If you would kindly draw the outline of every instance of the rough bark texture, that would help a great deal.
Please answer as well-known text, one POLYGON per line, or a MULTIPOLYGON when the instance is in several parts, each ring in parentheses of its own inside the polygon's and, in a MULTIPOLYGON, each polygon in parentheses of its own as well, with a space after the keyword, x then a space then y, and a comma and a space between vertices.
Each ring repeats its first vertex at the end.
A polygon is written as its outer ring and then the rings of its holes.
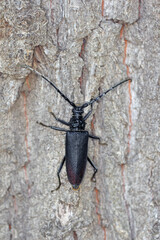
POLYGON ((159 96, 160 79, 158 81, 160 62, 158 58, 159 43, 158 38, 158 0, 57 0, 11 1, 1 0, 0 5, 1 10, 0 17, 0 152, 0 239, 7 240, 53 240, 57 239, 90 240, 98 239, 107 240, 158 240, 160 236, 160 170, 158 162, 160 149, 159 126, 160 113, 159 96), (82 103, 128 76, 132 78, 132 83, 125 84, 111 92, 98 103, 94 104, 94 113, 87 121, 87 129, 94 134, 101 137, 101 143, 90 140, 88 155, 99 169, 96 184, 90 181, 93 170, 88 164, 84 180, 79 191, 73 191, 67 180, 65 168, 61 172, 62 182, 61 190, 51 192, 58 184, 56 173, 59 165, 64 155, 65 134, 37 125, 36 120, 52 125, 59 125, 48 112, 49 106, 59 118, 69 120, 72 112, 69 104, 63 100, 59 94, 38 76, 23 68, 20 64, 27 64, 32 66, 52 80, 68 97, 76 103, 82 103))

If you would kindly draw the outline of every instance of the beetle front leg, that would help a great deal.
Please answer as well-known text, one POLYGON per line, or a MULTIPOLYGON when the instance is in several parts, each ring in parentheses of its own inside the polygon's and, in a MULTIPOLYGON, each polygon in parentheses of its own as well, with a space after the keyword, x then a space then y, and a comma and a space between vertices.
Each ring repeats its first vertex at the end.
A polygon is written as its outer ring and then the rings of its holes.
POLYGON ((53 112, 51 112, 50 108, 48 109, 50 114, 55 118, 55 120, 65 125, 69 126, 70 124, 67 122, 61 119, 57 118, 53 112))
POLYGON ((84 122, 91 114, 93 109, 92 108, 92 103, 91 105, 91 109, 84 117, 84 122))
POLYGON ((94 172, 91 178, 91 181, 95 182, 96 181, 95 176, 98 170, 95 166, 93 162, 88 158, 90 157, 87 157, 88 162, 90 163, 94 170, 94 172))

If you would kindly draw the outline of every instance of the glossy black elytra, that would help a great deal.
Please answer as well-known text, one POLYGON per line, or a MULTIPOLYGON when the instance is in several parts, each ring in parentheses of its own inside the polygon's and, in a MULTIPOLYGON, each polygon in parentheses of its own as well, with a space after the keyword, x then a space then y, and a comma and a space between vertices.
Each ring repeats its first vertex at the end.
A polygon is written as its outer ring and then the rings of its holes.
POLYGON ((54 87, 59 94, 73 107, 72 112, 72 116, 69 122, 63 120, 56 117, 54 113, 50 112, 55 119, 59 122, 69 127, 70 130, 53 126, 42 124, 44 123, 38 122, 42 126, 56 130, 66 132, 65 155, 62 161, 58 170, 57 175, 59 180, 59 184, 56 190, 57 190, 61 187, 60 173, 65 162, 66 162, 66 167, 68 179, 74 189, 78 189, 81 183, 85 173, 86 165, 87 161, 90 163, 94 170, 93 176, 92 176, 91 180, 94 180, 97 169, 91 160, 87 157, 88 147, 88 138, 96 139, 100 138, 89 134, 88 131, 85 131, 85 122, 92 112, 92 107, 93 103, 97 101, 110 91, 127 81, 132 80, 128 78, 120 82, 109 89, 103 92, 98 96, 96 98, 92 98, 89 102, 87 102, 80 106, 76 106, 75 103, 71 102, 51 81, 40 73, 29 66, 24 66, 39 75, 53 87, 54 87), (84 109, 89 106, 91 106, 90 111, 83 117, 84 109))

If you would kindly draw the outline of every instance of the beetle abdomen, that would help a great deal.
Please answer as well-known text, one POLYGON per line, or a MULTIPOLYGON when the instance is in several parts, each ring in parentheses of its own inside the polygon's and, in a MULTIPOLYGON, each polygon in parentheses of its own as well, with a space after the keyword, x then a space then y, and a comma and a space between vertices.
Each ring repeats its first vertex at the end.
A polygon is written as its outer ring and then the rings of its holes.
POLYGON ((73 188, 77 189, 81 182, 83 178, 85 172, 87 159, 88 141, 88 135, 89 135, 87 131, 71 131, 66 133, 66 152, 65 156, 66 160, 66 166, 67 174, 69 182, 73 185, 73 188))

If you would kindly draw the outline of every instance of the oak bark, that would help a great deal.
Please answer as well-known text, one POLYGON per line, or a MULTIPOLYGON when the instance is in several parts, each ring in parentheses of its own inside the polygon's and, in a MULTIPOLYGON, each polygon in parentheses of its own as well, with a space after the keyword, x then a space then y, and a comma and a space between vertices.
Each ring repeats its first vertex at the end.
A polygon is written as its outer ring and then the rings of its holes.
POLYGON ((116 0, 112 1, 108 0, 49 0, 36 1, 20 0, 11 1, 1 0, 0 6, 0 133, 0 239, 7 240, 51 240, 55 239, 92 240, 96 239, 113 240, 158 240, 160 236, 160 171, 159 167, 160 151, 159 122, 160 117, 159 92, 160 83, 159 76, 160 61, 158 57, 159 48, 158 29, 159 17, 158 13, 159 5, 157 0, 116 0), (87 121, 86 129, 91 133, 101 138, 100 142, 89 140, 88 155, 98 168, 96 183, 90 181, 93 171, 88 163, 84 180, 79 191, 73 191, 67 179, 65 166, 61 173, 62 185, 59 191, 52 191, 57 187, 58 181, 56 173, 65 152, 65 134, 37 125, 36 120, 51 125, 60 126, 48 112, 50 107, 57 117, 69 122, 72 112, 72 108, 56 91, 41 78, 22 66, 26 64, 30 65, 53 81, 60 90, 76 103, 83 103, 127 77, 132 77, 132 83, 126 83, 109 93, 93 106, 93 114, 87 121))

